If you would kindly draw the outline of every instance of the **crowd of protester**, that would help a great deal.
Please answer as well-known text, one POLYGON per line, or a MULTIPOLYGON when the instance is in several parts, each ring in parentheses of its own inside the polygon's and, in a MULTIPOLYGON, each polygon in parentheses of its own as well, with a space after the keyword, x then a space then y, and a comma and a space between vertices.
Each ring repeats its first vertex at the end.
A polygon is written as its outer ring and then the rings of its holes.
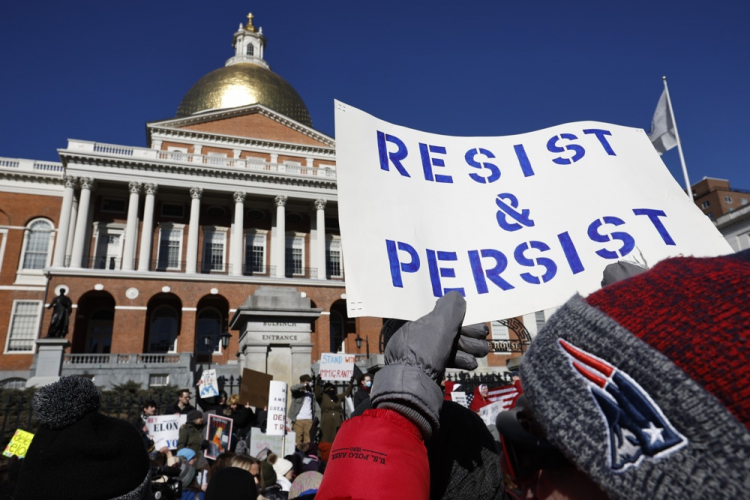
POLYGON ((386 366, 374 377, 368 373, 357 380, 356 407, 350 419, 343 421, 344 398, 353 392, 354 382, 341 394, 335 387, 304 374, 292 388, 288 419, 297 435, 294 454, 267 449, 250 457, 250 430, 265 427, 265 409, 254 410, 234 396, 195 401, 200 411, 190 404, 190 391, 181 391, 169 412, 186 416, 176 449, 155 449, 145 422, 157 412, 155 403, 148 400, 132 423, 100 414, 99 392, 87 378, 66 377, 35 392, 33 407, 40 426, 24 460, 10 459, 0 494, 13 499, 242 499, 453 499, 750 498, 750 341, 750 250, 726 257, 669 259, 648 270, 622 262, 606 268, 602 289, 584 298, 576 295, 549 320, 522 358, 513 404, 489 428, 477 413, 490 402, 488 386, 477 387, 470 409, 450 401, 453 383, 442 384, 446 368, 474 369, 489 349, 487 325, 462 325, 467 303, 454 291, 438 299, 434 310, 419 320, 403 324, 390 339, 385 354, 386 366), (210 460, 204 452, 210 444, 204 429, 206 412, 233 419, 232 447, 210 460))

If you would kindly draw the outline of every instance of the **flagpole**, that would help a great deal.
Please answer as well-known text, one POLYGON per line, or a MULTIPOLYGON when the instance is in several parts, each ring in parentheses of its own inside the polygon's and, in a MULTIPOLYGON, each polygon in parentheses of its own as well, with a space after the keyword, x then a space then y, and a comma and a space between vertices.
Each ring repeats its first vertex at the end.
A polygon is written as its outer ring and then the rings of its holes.
POLYGON ((669 108, 670 114, 674 128, 675 136, 677 143, 678 150, 681 162, 682 170, 686 187, 686 191, 690 199, 693 200, 693 194, 687 171, 678 130, 671 100, 668 89, 667 80, 666 76, 663 76, 663 83, 667 98, 667 103, 669 108))

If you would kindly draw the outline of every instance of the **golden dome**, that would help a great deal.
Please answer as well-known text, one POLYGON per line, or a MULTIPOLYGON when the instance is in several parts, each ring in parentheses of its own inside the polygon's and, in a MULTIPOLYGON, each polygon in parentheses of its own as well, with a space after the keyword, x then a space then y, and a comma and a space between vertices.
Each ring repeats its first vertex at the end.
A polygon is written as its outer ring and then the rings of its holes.
POLYGON ((260 65, 249 63, 239 63, 217 69, 203 77, 186 93, 179 106, 175 116, 184 117, 206 110, 229 108, 254 104, 260 104, 307 126, 313 125, 305 103, 293 87, 281 77, 260 65))

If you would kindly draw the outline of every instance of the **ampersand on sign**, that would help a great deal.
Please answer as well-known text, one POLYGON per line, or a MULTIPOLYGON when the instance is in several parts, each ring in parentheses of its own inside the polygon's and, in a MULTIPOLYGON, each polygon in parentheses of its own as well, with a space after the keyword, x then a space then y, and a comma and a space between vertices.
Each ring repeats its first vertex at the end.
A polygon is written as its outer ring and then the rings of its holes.
POLYGON ((532 227, 536 224, 529 217, 530 213, 530 209, 522 209, 520 212, 516 210, 519 204, 517 197, 510 193, 502 193, 497 196, 495 202, 500 209, 496 215, 498 225, 503 229, 510 232, 516 231, 525 227, 532 227), (507 216, 516 221, 516 222, 508 221, 507 216), (506 201, 510 203, 509 206, 506 201))

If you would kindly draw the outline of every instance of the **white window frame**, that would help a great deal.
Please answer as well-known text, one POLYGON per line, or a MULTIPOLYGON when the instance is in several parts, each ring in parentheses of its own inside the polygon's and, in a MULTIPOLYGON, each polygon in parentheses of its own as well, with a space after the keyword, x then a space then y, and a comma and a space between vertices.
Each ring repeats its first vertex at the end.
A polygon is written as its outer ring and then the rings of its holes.
POLYGON ((32 340, 32 343, 38 339, 39 335, 39 323, 41 319, 41 314, 43 305, 43 301, 35 300, 18 299, 13 301, 10 318, 7 331, 4 353, 12 355, 15 354, 33 354, 36 350, 33 344, 31 350, 17 351, 9 351, 9 347, 13 334, 13 323, 17 314, 17 304, 22 303, 37 303, 36 332, 32 340))
POLYGON ((205 271, 220 273, 225 272, 227 268, 227 256, 228 228, 216 226, 203 226, 203 237, 202 260, 201 268, 205 271), (212 238, 214 234, 223 234, 223 243, 222 256, 221 269, 214 269, 212 264, 208 269, 206 266, 206 250, 207 236, 211 234, 212 238))
POLYGON ((16 279, 14 284, 37 284, 42 285, 46 282, 43 273, 43 269, 49 267, 51 263, 54 247, 54 243, 56 230, 54 224, 50 219, 40 217, 31 220, 24 228, 24 233, 22 247, 20 252, 16 279), (44 221, 52 227, 49 231, 49 243, 44 267, 41 269, 26 269, 23 267, 32 226, 32 225, 39 221, 44 221))
POLYGON ((510 341, 510 331, 508 327, 500 324, 499 320, 491 322, 491 340, 506 341, 510 341))
MULTIPOLYGON (((115 267, 115 270, 120 269, 122 264, 122 258, 125 242, 125 225, 120 223, 102 223, 96 222, 93 224, 94 240, 94 259, 98 259, 100 257, 99 252, 99 241, 100 237, 107 237, 110 235, 115 235, 120 236, 121 241, 118 255, 116 257, 120 267, 115 267)), ((96 268, 102 270, 110 270, 106 263, 104 268, 96 268)), ((93 262, 91 267, 93 270, 93 262)))
POLYGON ((149 388, 156 387, 161 387, 168 386, 169 384, 169 374, 149 374, 149 379, 148 386, 149 388), (156 377, 164 377, 164 383, 158 384, 152 384, 152 378, 156 377))
MULTIPOLYGON (((295 243, 299 242, 299 248, 301 251, 301 272, 297 273, 291 272, 292 276, 305 276, 305 249, 306 233, 288 232, 286 236, 284 257, 285 259, 285 269, 286 267, 287 260, 293 262, 293 259, 287 259, 288 252, 295 250, 295 243)), ((287 274, 290 269, 286 269, 287 274)))
POLYGON ((157 247, 156 260, 154 268, 158 270, 175 271, 181 270, 181 260, 183 253, 184 231, 185 224, 177 224, 169 222, 159 223, 159 231, 157 247), (160 264, 162 237, 162 233, 165 229, 170 231, 175 230, 179 231, 179 245, 177 267, 169 267, 169 259, 167 259, 167 266, 162 268, 160 264))
POLYGON ((742 204, 740 205, 744 205, 748 204, 748 199, 746 198, 741 198, 740 203, 742 204))
POLYGON ((727 204, 732 204, 733 202, 733 200, 731 196, 725 195, 724 200, 727 204))
POLYGON ((268 270, 267 262, 268 256, 268 230, 255 229, 251 228, 244 231, 243 263, 245 264, 246 271, 251 274, 255 272, 252 266, 252 258, 250 261, 251 268, 247 270, 248 258, 247 253, 249 246, 251 250, 254 245, 254 241, 256 237, 262 236, 263 258, 261 270, 257 272, 260 274, 267 274, 268 270), (249 241, 251 245, 247 245, 249 241))
POLYGON ((4 259, 4 255, 6 247, 8 236, 8 228, 0 228, 0 240, 1 238, 0 245, 0 273, 2 270, 2 266, 4 259))
POLYGON ((702 209, 706 209, 710 207, 710 202, 711 201, 707 200, 703 202, 702 201, 701 207, 702 209))
POLYGON ((335 243, 338 247, 339 259, 339 274, 335 274, 331 273, 331 278, 343 278, 344 269, 343 264, 343 257, 341 241, 341 237, 338 235, 326 235, 326 269, 323 271, 326 273, 326 277, 328 277, 328 269, 331 263, 331 249, 335 243))
POLYGON ((169 154, 170 159, 177 161, 185 161, 185 162, 189 161, 190 155, 188 147, 184 147, 168 146, 166 151, 171 154, 169 154))

